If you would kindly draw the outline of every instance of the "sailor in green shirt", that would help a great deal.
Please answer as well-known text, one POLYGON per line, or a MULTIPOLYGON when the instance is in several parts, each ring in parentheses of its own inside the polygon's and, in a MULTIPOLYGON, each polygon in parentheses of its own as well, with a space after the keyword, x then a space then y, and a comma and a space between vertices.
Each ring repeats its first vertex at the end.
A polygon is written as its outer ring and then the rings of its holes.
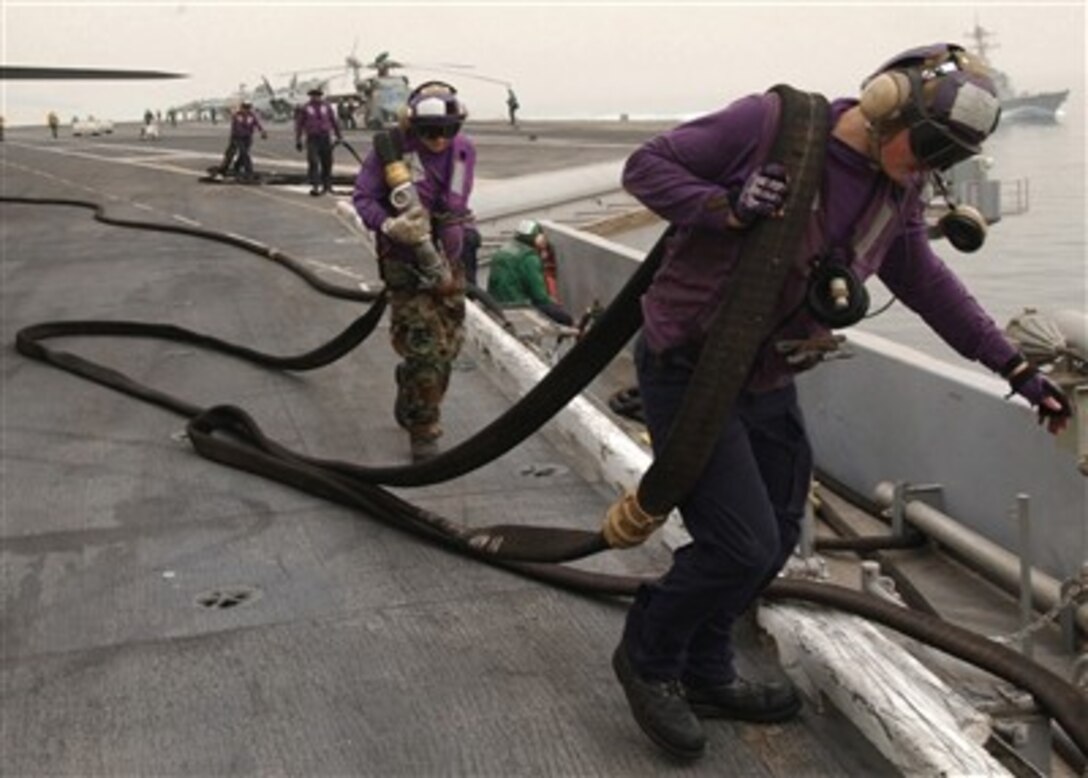
POLYGON ((491 257, 487 291, 490 296, 502 305, 532 305, 557 323, 568 326, 573 326, 573 318, 548 293, 540 252, 547 246, 547 239, 539 223, 532 220, 524 220, 519 224, 514 236, 491 257))

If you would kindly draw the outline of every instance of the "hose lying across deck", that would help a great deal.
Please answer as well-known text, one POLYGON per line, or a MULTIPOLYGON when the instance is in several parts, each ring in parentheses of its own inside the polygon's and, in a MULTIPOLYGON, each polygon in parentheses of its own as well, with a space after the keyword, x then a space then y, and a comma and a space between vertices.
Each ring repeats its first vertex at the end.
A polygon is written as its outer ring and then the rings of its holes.
MULTIPOLYGON (((46 322, 21 329, 15 339, 19 353, 187 417, 190 441, 203 457, 285 483, 303 491, 360 510, 371 517, 479 561, 569 590, 605 596, 629 596, 651 579, 598 573, 559 564, 606 550, 599 531, 504 525, 473 530, 405 501, 379 485, 416 486, 448 480, 478 468, 513 448, 548 420, 598 374, 642 324, 638 301, 661 260, 663 236, 599 321, 532 391, 478 434, 430 461, 406 466, 372 467, 302 456, 267 438, 244 410, 231 406, 200 407, 163 391, 140 384, 119 371, 43 344, 49 338, 80 336, 150 337, 193 344, 262 365, 287 370, 308 370, 327 365, 352 350, 374 330, 384 310, 384 294, 329 285, 281 251, 249 239, 195 227, 124 220, 107 216, 98 204, 66 199, 42 199, 2 196, 0 202, 12 204, 57 205, 91 208, 99 221, 120 226, 185 234, 226 243, 276 261, 327 295, 374 304, 330 342, 304 354, 285 357, 270 355, 170 324, 83 320, 46 322)), ((1084 752, 1088 754, 1088 700, 1076 687, 1012 650, 928 614, 914 612, 852 590, 821 583, 778 578, 763 592, 766 599, 807 601, 853 612, 926 642, 1030 691, 1084 752)))

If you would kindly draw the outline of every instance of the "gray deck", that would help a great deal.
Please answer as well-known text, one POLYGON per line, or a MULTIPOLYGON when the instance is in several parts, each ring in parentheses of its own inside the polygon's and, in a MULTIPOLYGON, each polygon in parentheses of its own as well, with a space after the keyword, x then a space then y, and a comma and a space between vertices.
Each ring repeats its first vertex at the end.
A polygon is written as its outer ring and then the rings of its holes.
MULTIPOLYGON (((300 353, 328 339, 362 310, 359 305, 324 297, 272 263, 217 243, 98 224, 82 209, 2 204, 3 466, 0 773, 11 775, 648 775, 676 769, 636 728, 608 662, 621 628, 625 604, 565 593, 455 556, 344 508, 199 458, 180 435, 184 420, 20 356, 11 347, 18 328, 51 319, 118 318, 175 323, 278 354, 300 353)), ((339 283, 375 278, 372 260, 333 214, 330 199, 308 198, 304 191, 200 185, 195 178, 222 151, 224 127, 189 127, 142 146, 134 128, 121 126, 113 138, 49 141, 44 130, 8 130, 0 167, 5 195, 83 198, 107 202, 113 215, 160 221, 180 216, 210 228, 244 234, 311 261, 339 283)), ((407 439, 391 418, 393 357, 384 328, 358 350, 331 367, 302 376, 277 374, 176 344, 128 339, 80 339, 63 345, 202 405, 233 403, 245 407, 273 438, 307 453, 373 465, 407 461, 407 439)), ((399 493, 432 510, 473 525, 513 522, 594 527, 611 496, 541 433, 499 460, 456 481, 399 493), (542 463, 560 465, 550 477, 529 472, 542 463)), ((873 775, 888 771, 885 762, 834 714, 807 709, 799 722, 772 727, 710 722, 708 755, 682 771, 695 775, 873 775)), ((481 179, 620 158, 652 127, 540 127, 514 132, 495 126, 478 131, 481 179)), ((468 438, 510 404, 465 355, 444 408, 448 444, 468 438)), ((661 549, 604 555, 589 566, 625 573, 662 570, 661 549)), ((272 126, 273 140, 256 143, 259 170, 276 155, 297 165, 287 128, 272 126)), ((362 152, 366 135, 348 136, 362 152)))

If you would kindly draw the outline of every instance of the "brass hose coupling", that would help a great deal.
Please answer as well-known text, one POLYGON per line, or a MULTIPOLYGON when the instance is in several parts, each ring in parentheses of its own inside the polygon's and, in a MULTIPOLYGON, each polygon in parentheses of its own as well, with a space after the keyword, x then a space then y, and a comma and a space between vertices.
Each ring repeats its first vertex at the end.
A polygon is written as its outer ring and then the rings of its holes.
POLYGON ((602 527, 602 533, 607 544, 613 548, 628 548, 643 544, 665 521, 667 516, 655 516, 648 513, 639 504, 635 493, 625 492, 607 511, 602 527))

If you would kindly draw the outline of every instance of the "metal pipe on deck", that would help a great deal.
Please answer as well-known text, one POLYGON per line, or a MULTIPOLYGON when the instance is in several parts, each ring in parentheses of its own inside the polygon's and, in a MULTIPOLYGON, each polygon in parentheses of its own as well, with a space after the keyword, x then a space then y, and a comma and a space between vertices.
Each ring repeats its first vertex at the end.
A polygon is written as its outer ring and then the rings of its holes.
MULTIPOLYGON (((1020 560, 1017 556, 961 524, 951 517, 922 502, 908 501, 904 511, 905 517, 914 526, 936 542, 947 547, 969 563, 983 570, 988 577, 1010 593, 1018 594, 1021 580, 1020 560)), ((1061 583, 1038 569, 1032 571, 1032 598, 1036 608, 1045 612, 1055 607, 1061 601, 1063 592, 1061 583)), ((894 501, 895 484, 889 481, 882 481, 874 488, 874 498, 883 506, 890 507, 894 501)), ((1074 610, 1076 622, 1081 629, 1088 633, 1088 605, 1081 605, 1074 610)))

